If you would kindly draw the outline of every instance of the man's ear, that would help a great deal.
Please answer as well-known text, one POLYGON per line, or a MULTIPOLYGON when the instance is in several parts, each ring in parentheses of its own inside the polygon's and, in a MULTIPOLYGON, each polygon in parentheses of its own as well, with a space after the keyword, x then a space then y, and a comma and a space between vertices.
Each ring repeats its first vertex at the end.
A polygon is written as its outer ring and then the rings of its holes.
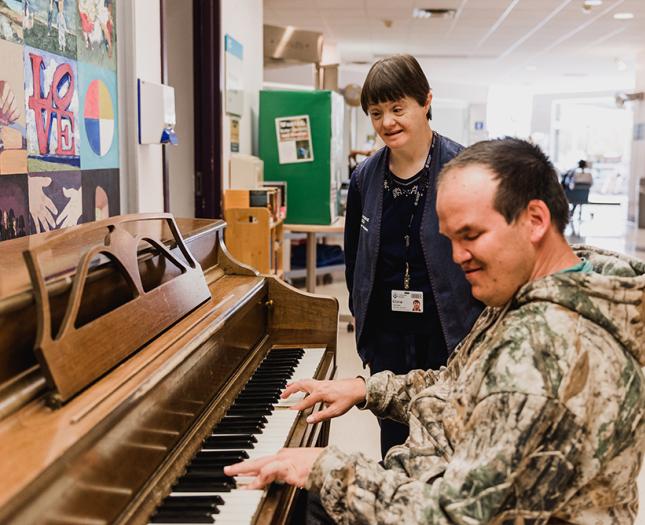
POLYGON ((529 235, 530 241, 534 244, 540 243, 548 231, 552 224, 550 211, 544 201, 538 199, 534 199, 529 202, 525 211, 525 217, 529 230, 529 235))

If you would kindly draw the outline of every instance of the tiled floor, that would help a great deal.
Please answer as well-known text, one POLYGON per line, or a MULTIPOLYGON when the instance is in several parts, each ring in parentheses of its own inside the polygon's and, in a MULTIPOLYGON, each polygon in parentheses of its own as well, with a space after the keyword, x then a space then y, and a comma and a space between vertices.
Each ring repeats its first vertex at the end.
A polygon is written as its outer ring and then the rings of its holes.
MULTIPOLYGON (((568 231, 571 242, 589 244, 629 254, 645 260, 645 229, 639 229, 627 223, 625 206, 605 206, 587 206, 582 209, 582 221, 576 220, 568 231)), ((370 413, 352 409, 349 413, 332 421, 330 442, 349 452, 359 451, 376 460, 380 459, 378 432, 378 425, 375 417, 370 413)), ((356 352, 354 334, 347 331, 346 323, 339 326, 338 353, 338 378, 352 377, 365 373, 356 352)), ((342 274, 335 274, 333 284, 317 287, 317 293, 336 296, 341 304, 341 314, 348 314, 347 295, 342 274)), ((639 481, 641 510, 636 525, 645 525, 645 469, 642 469, 639 481)))

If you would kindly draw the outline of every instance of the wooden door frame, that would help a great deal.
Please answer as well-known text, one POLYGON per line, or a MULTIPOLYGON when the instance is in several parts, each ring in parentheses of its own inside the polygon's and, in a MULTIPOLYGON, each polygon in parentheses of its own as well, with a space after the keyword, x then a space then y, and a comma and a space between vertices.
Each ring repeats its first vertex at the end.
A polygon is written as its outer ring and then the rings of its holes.
POLYGON ((222 170, 222 96, 221 59, 222 44, 220 0, 193 0, 193 18, 194 38, 193 42, 194 62, 194 103, 195 177, 195 216, 202 218, 221 218, 222 170))

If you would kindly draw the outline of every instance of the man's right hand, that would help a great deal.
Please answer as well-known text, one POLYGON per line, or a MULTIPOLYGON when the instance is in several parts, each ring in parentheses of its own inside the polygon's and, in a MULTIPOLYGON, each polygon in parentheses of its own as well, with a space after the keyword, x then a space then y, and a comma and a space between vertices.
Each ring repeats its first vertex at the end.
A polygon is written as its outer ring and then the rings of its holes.
POLYGON ((310 379, 297 381, 288 385, 282 394, 282 398, 286 398, 297 392, 304 392, 308 394, 303 400, 291 407, 294 410, 304 410, 311 407, 319 402, 323 402, 325 408, 307 417, 307 423, 315 423, 340 416, 357 404, 365 401, 367 393, 365 381, 359 377, 353 379, 331 380, 316 380, 310 379))

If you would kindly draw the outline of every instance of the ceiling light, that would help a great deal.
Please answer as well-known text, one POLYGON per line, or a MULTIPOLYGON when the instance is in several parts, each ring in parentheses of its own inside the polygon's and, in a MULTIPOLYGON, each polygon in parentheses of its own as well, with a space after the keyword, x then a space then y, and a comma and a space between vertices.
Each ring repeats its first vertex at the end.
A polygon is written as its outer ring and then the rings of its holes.
POLYGON ((630 20, 634 18, 634 14, 630 12, 619 12, 621 13, 616 13, 613 15, 614 19, 619 20, 630 20))
POLYGON ((596 7, 602 5, 603 1, 604 0, 585 0, 583 3, 583 5, 591 7, 596 7))
POLYGON ((413 18, 419 18, 423 19, 432 18, 452 18, 456 13, 456 9, 438 8, 414 8, 412 14, 413 18))

